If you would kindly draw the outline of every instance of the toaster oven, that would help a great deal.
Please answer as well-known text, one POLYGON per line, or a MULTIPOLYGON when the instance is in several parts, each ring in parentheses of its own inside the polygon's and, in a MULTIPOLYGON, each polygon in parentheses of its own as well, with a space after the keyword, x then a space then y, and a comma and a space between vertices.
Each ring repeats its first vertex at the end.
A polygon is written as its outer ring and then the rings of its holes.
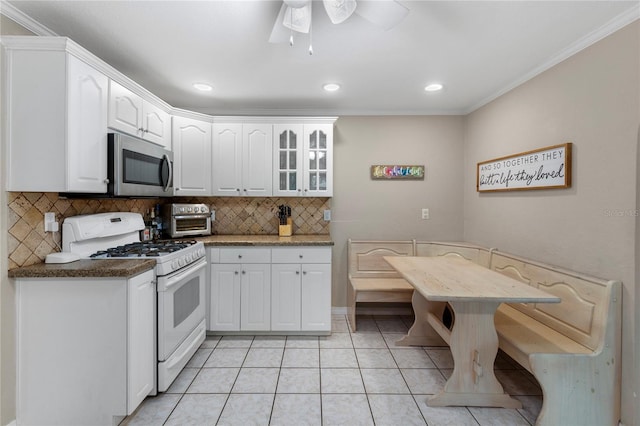
POLYGON ((192 236, 211 235, 211 230, 210 210, 206 204, 181 204, 173 203, 163 205, 163 227, 167 235, 172 238, 179 238, 192 236))

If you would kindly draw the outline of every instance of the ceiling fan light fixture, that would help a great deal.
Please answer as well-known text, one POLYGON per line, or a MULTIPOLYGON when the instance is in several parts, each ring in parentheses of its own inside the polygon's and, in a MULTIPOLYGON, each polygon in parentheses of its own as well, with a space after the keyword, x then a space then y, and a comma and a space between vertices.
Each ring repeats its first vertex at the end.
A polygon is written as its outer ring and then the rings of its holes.
POLYGON ((428 85, 423 89, 427 92, 434 92, 441 91, 444 87, 442 84, 438 83, 432 83, 428 85))
POLYGON ((357 5, 355 0, 323 0, 323 3, 328 16, 333 24, 339 24, 343 22, 347 19, 353 14, 355 10, 357 5))
POLYGON ((323 89, 328 92, 334 92, 339 90, 341 86, 339 84, 335 83, 327 83, 323 85, 323 89))
POLYGON ((195 82, 197 83, 193 83, 193 87, 197 90, 205 92, 208 92, 213 90, 213 88, 210 84, 199 82, 195 82))

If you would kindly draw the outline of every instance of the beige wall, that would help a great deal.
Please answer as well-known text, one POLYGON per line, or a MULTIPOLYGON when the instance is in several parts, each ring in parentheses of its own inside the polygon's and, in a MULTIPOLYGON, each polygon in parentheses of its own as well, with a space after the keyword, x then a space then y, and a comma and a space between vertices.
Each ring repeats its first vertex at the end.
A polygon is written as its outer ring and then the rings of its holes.
POLYGON ((639 102, 640 22, 632 24, 581 52, 469 115, 466 121, 464 203, 464 236, 466 240, 605 278, 623 280, 623 422, 631 426, 635 401, 633 395, 633 372, 634 323, 636 273, 635 263, 637 151, 640 110, 639 102), (477 162, 563 142, 573 142, 573 184, 570 189, 481 194, 475 191, 477 162))
POLYGON ((463 129, 463 116, 358 117, 348 116, 337 119, 334 131, 334 196, 332 200, 332 213, 331 234, 335 244, 333 254, 333 306, 346 307, 347 265, 347 239, 409 239, 458 240, 462 239, 463 129), (375 164, 400 164, 425 165, 425 179, 421 181, 375 181, 370 179, 370 166, 375 164), (431 220, 421 220, 421 208, 429 208, 431 220))

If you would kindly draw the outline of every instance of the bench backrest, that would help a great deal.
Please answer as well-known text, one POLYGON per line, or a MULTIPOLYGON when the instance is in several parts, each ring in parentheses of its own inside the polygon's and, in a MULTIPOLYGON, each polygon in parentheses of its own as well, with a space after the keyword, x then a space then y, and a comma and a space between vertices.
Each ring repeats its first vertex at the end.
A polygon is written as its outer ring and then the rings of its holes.
POLYGON ((348 272, 350 277, 357 278, 373 277, 382 278, 396 278, 401 276, 382 258, 385 256, 414 256, 414 244, 413 240, 393 240, 385 241, 363 240, 364 241, 348 239, 348 272))
POLYGON ((514 255, 493 251, 491 257, 491 269, 557 296, 563 300, 559 303, 514 303, 510 305, 540 322, 569 337, 573 340, 593 350, 597 350, 602 340, 607 321, 610 299, 617 296, 613 291, 619 288, 617 281, 607 281, 518 257, 514 255))
POLYGON ((416 241, 416 256, 425 256, 429 257, 442 256, 448 256, 461 257, 488 268, 490 263, 490 251, 483 247, 478 246, 466 243, 446 242, 426 242, 416 241))

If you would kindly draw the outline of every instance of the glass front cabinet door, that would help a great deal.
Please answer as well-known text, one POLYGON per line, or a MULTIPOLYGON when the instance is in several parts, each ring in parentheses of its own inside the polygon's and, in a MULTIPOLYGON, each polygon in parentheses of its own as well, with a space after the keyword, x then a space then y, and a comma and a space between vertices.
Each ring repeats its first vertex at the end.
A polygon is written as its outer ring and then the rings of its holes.
POLYGON ((332 166, 333 124, 304 124, 280 125, 274 125, 274 139, 276 150, 274 157, 274 167, 276 184, 274 188, 274 196, 299 196, 332 197, 332 166))
POLYGON ((273 190, 273 196, 297 196, 302 195, 302 181, 303 175, 302 171, 303 139, 303 124, 286 125, 276 124, 274 127, 274 145, 275 149, 274 162, 274 168, 275 180, 273 190))

